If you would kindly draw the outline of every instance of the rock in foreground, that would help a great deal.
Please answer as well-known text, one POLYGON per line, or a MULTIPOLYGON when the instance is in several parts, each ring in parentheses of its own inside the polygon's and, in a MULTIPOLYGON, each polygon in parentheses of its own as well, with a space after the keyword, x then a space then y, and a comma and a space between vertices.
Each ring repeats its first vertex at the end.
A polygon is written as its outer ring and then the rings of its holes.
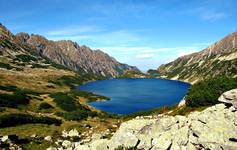
POLYGON ((168 149, 173 150, 182 150, 209 149, 222 150, 220 149, 228 150, 237 149, 237 111, 232 111, 223 104, 218 104, 205 110, 201 112, 195 112, 186 117, 182 116, 165 116, 158 119, 134 119, 129 121, 122 124, 119 129, 110 140, 103 139, 95 140, 90 143, 86 145, 78 145, 74 149, 82 148, 90 150, 105 150, 107 149, 112 150, 120 146, 127 147, 136 147, 137 149, 154 150, 164 150, 168 149))
POLYGON ((237 109, 237 89, 233 89, 224 93, 219 97, 218 101, 232 105, 233 105, 234 108, 237 109))

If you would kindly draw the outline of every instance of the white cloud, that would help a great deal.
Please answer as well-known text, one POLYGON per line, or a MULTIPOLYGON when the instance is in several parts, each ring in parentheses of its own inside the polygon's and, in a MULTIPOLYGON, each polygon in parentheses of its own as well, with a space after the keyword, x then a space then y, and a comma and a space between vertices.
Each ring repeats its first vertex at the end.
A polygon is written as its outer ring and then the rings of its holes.
POLYGON ((215 21, 220 20, 228 16, 229 15, 225 13, 227 12, 223 12, 223 11, 216 8, 211 8, 208 6, 203 5, 203 6, 198 7, 196 8, 192 8, 186 11, 184 11, 184 14, 190 15, 197 16, 204 20, 209 21, 215 21))
POLYGON ((177 56, 180 57, 186 55, 191 54, 198 51, 196 50, 198 49, 193 50, 195 49, 191 49, 189 50, 185 50, 187 51, 183 50, 179 51, 178 52, 177 56))
MULTIPOLYGON (((141 54, 148 53, 175 53, 175 52, 179 53, 183 52, 190 53, 195 52, 202 49, 204 45, 198 45, 194 46, 190 46, 176 47, 156 48, 155 48, 147 46, 116 46, 100 47, 98 48, 106 52, 113 52, 128 53, 137 53, 141 54)), ((207 46, 206 44, 205 46, 207 46)))
POLYGON ((201 15, 201 16, 204 20, 213 21, 219 20, 226 17, 226 14, 222 12, 216 12, 208 11, 199 15, 201 15))
POLYGON ((60 40, 67 40, 78 41, 86 39, 89 39, 90 37, 91 36, 83 35, 77 35, 73 36, 47 36, 48 39, 57 41, 60 40))
POLYGON ((91 25, 82 25, 80 26, 69 26, 60 28, 47 32, 46 35, 51 36, 71 36, 81 34, 87 33, 91 33, 100 32, 104 30, 100 27, 91 25))
POLYGON ((155 56, 154 55, 153 53, 144 53, 142 54, 138 54, 134 57, 141 59, 149 59, 155 56))
POLYGON ((112 46, 115 45, 125 46, 129 44, 134 44, 140 41, 141 41, 141 37, 137 34, 132 31, 124 30, 118 30, 107 32, 106 31, 99 28, 87 27, 85 28, 70 28, 72 29, 67 28, 59 30, 50 31, 45 34, 47 37, 48 38, 52 40, 62 40, 66 39, 75 41, 80 43, 80 40, 85 40, 88 42, 96 43, 96 45, 112 46))

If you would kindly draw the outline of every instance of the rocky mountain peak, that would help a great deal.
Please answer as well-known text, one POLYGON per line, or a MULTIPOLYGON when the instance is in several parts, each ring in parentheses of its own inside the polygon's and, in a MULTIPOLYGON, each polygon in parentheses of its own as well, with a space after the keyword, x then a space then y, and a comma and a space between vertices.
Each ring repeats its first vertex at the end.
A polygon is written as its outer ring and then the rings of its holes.
POLYGON ((5 26, 0 23, 0 38, 5 38, 3 37, 13 39, 13 35, 14 36, 5 26))
POLYGON ((112 57, 100 50, 93 50, 86 45, 81 46, 75 42, 68 40, 53 41, 46 38, 40 35, 34 34, 29 35, 28 33, 21 32, 16 34, 15 36, 5 27, 0 23, 0 36, 5 38, 10 39, 17 45, 23 45, 42 56, 47 58, 51 60, 56 63, 61 64, 70 68, 77 71, 83 71, 83 72, 96 74, 101 76, 114 77, 122 74, 128 70, 138 70, 136 67, 130 66, 126 64, 122 64, 112 57))
POLYGON ((236 49, 237 45, 237 39, 236 41, 237 36, 237 32, 233 32, 222 39, 211 45, 202 51, 199 53, 201 53, 205 56, 210 56, 223 54, 232 52, 235 47, 236 49))
POLYGON ((16 34, 15 37, 17 41, 18 42, 22 44, 26 44, 28 39, 30 38, 30 35, 28 33, 22 32, 20 32, 16 34))
POLYGON ((222 75, 226 75, 232 77, 236 76, 237 68, 237 32, 233 32, 222 39, 209 46, 203 50, 202 51, 187 55, 180 57, 173 61, 167 64, 161 65, 158 69, 158 70, 163 76, 164 77, 177 80, 182 80, 188 82, 194 83, 198 81, 206 78, 218 76, 222 75))

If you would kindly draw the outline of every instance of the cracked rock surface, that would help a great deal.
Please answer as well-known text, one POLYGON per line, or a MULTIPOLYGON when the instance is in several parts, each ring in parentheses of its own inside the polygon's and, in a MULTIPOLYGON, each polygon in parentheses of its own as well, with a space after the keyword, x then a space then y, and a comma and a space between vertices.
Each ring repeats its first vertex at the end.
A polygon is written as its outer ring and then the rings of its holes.
POLYGON ((225 106, 224 104, 218 104, 208 108, 201 112, 194 112, 187 116, 164 116, 160 118, 152 119, 134 119, 123 123, 118 130, 113 136, 110 140, 102 139, 95 140, 90 143, 86 145, 78 145, 77 149, 98 150, 113 150, 119 146, 130 147, 137 147, 138 149, 151 150, 164 150, 168 149, 173 150, 194 150, 198 149, 225 150, 237 150, 237 111, 233 111, 225 106))

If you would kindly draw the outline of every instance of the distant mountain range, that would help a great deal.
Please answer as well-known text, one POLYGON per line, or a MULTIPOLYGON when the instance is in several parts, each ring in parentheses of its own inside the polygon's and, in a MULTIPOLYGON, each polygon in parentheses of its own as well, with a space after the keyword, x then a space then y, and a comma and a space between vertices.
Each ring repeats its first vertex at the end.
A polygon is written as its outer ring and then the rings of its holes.
MULTIPOLYGON (((121 63, 112 57, 100 50, 93 50, 86 46, 80 46, 76 43, 69 40, 53 41, 49 40, 42 36, 33 34, 31 35, 21 32, 14 35, 5 27, 0 23, 0 55, 3 55, 7 53, 14 55, 19 49, 22 53, 29 54, 33 54, 38 57, 44 59, 54 62, 56 64, 60 64, 71 69, 85 74, 88 73, 94 74, 99 76, 112 77, 116 77, 121 76, 129 72, 141 72, 136 67, 121 63)), ((165 78, 184 81, 192 83, 208 78, 222 75, 226 75, 232 77, 237 77, 237 31, 228 35, 219 41, 199 52, 180 57, 170 63, 161 65, 157 70, 157 74, 158 74, 165 78)))
POLYGON ((140 71, 135 67, 131 66, 118 62, 117 60, 105 53, 100 50, 93 50, 86 46, 80 46, 75 42, 68 40, 55 41, 49 40, 42 36, 33 34, 31 35, 21 32, 14 35, 5 27, 0 23, 0 37, 2 38, 11 40, 11 42, 18 46, 20 49, 24 49, 37 54, 42 57, 49 59, 55 63, 63 65, 69 68, 80 72, 91 73, 108 77, 115 77, 124 73, 129 70, 133 70, 140 71))
POLYGON ((183 56, 178 58, 170 63, 161 65, 157 70, 162 76, 166 78, 185 81, 189 82, 194 83, 198 81, 212 77, 223 75, 226 75, 232 77, 236 77, 237 75, 237 32, 233 32, 222 39, 203 50, 199 52, 188 55, 183 56))

